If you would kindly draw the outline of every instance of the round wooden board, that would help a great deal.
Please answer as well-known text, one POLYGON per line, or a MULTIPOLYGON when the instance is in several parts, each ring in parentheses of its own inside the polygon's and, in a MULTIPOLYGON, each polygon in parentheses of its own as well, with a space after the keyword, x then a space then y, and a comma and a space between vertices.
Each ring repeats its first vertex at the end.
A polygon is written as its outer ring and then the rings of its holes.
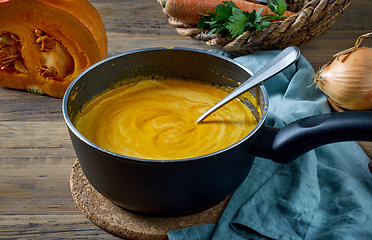
POLYGON ((70 180, 70 185, 72 196, 77 206, 84 214, 88 219, 101 228, 115 235, 129 239, 154 240, 163 240, 167 239, 167 232, 178 229, 207 224, 216 224, 228 202, 229 198, 226 199, 218 205, 205 211, 192 215, 182 217, 170 218, 157 218, 144 216, 133 213, 119 207, 104 197, 94 189, 85 176, 77 160, 73 167, 70 180))

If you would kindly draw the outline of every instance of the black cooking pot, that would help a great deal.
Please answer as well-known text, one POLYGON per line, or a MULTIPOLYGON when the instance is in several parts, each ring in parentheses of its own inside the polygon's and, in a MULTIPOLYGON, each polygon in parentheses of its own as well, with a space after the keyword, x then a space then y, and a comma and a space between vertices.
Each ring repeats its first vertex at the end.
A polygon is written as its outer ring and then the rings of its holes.
POLYGON ((295 159, 302 154, 318 146, 332 142, 350 140, 372 140, 372 112, 335 113, 315 116, 297 121, 281 129, 263 126, 267 116, 268 96, 265 88, 262 84, 249 91, 259 100, 259 111, 247 101, 247 105, 255 115, 258 123, 256 128, 243 139, 229 147, 214 153, 203 156, 178 160, 152 160, 138 159, 117 154, 103 149, 89 141, 76 130, 72 123, 76 115, 89 100, 124 79, 152 74, 196 79, 222 86, 238 87, 238 82, 248 79, 251 75, 248 69, 228 58, 203 51, 180 48, 153 48, 128 52, 106 59, 90 67, 74 80, 67 90, 63 100, 63 113, 78 160, 85 175, 93 187, 105 197, 122 208, 142 214, 162 217, 185 215, 201 211, 219 203, 231 194, 243 182, 250 170, 255 156, 271 159, 276 162, 286 163, 295 159))

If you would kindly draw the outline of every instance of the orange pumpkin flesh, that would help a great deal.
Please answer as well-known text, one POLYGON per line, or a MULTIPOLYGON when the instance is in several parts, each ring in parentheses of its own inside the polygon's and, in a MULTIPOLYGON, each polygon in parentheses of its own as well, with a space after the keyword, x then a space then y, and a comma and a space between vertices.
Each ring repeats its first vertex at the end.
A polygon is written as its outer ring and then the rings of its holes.
POLYGON ((91 65, 107 57, 107 37, 103 22, 97 10, 86 0, 0 0, 0 52, 0 85, 9 88, 22 89, 41 94, 43 93, 61 99, 66 89, 73 79, 85 69, 91 65))

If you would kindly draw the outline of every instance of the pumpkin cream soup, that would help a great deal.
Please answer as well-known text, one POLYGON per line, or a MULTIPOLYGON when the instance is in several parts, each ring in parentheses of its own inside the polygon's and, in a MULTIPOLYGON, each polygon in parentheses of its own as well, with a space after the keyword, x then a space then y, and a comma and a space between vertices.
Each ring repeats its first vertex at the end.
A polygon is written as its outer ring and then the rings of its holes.
POLYGON ((74 122, 75 127, 82 135, 95 144, 107 150, 123 155, 137 158, 163 160, 188 158, 208 154, 230 146, 243 138, 256 126, 257 122, 251 111, 239 100, 232 101, 211 115, 201 123, 197 124, 195 122, 198 117, 229 93, 220 88, 197 81, 165 78, 146 79, 111 90, 98 97, 86 106, 74 122))

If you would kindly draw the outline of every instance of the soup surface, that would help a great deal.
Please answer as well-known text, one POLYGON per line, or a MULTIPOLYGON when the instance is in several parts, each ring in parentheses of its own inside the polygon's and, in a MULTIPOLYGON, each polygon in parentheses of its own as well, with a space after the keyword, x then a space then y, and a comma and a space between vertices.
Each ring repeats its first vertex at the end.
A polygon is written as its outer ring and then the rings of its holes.
POLYGON ((74 122, 75 127, 82 135, 95 144, 107 150, 123 155, 137 158, 163 160, 188 158, 208 154, 225 148, 237 142, 247 135, 257 124, 256 120, 251 111, 239 100, 232 101, 208 117, 201 123, 195 123, 198 117, 228 94, 226 90, 196 81, 166 78, 146 79, 111 90, 90 102, 76 118, 74 122))

